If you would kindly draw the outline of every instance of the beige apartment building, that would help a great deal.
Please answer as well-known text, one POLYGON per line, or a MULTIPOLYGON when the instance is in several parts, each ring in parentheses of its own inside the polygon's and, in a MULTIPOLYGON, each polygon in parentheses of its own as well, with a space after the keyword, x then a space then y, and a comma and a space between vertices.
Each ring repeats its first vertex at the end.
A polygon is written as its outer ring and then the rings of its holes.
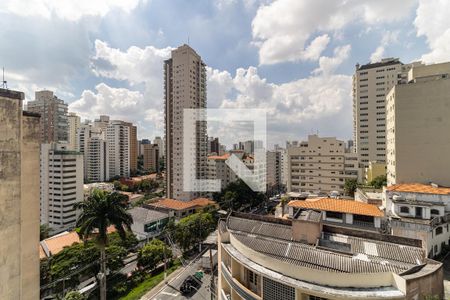
POLYGON ((40 295, 39 280, 39 156, 39 143, 41 137, 39 115, 27 112, 22 110, 24 94, 20 92, 4 89, 0 89, 0 227, 0 300, 38 300, 40 295))
POLYGON ((125 122, 123 123, 129 127, 129 153, 130 167, 130 171, 136 171, 137 169, 138 146, 137 133, 137 126, 136 126, 131 123, 125 122))
POLYGON ((344 192, 344 184, 346 179, 361 179, 361 173, 358 164, 357 155, 346 150, 345 142, 332 137, 319 137, 316 135, 309 135, 307 141, 300 142, 297 147, 292 146, 287 148, 288 163, 287 192, 293 192, 315 194, 321 194, 336 191, 343 195, 344 192))
POLYGON ((398 85, 392 88, 387 97, 387 175, 388 185, 403 183, 427 183, 431 182, 444 186, 450 186, 450 67, 450 63, 414 66, 408 73, 407 83, 398 85))
POLYGON ((441 263, 426 258, 425 251, 420 248, 420 241, 399 236, 383 235, 379 233, 327 224, 322 223, 321 214, 311 210, 304 210, 293 219, 289 220, 250 214, 234 213, 219 222, 218 237, 218 299, 247 300, 275 299, 290 300, 361 299, 426 299, 431 296, 435 299, 443 299, 443 268, 441 263))
POLYGON ((119 120, 113 120, 108 123, 106 130, 106 139, 108 143, 109 169, 109 179, 116 176, 125 177, 130 177, 130 128, 129 123, 124 122, 119 120))
POLYGON ((72 112, 70 113, 69 113, 67 117, 68 121, 68 137, 69 149, 72 150, 76 150, 77 148, 77 131, 81 124, 81 121, 80 116, 76 115, 76 114, 72 112))
POLYGON ((353 76, 353 134, 354 148, 358 154, 359 161, 364 167, 368 167, 370 161, 386 162, 386 110, 385 103, 387 94, 394 85, 401 83, 406 82, 408 71, 414 63, 405 65, 396 58, 386 58, 379 62, 362 65, 357 64, 355 73, 353 76))
POLYGON ((189 46, 185 44, 172 51, 171 58, 164 62, 165 98, 165 131, 166 145, 165 149, 166 153, 166 189, 167 197, 169 198, 187 201, 199 197, 201 193, 194 191, 186 191, 184 187, 184 176, 188 176, 193 179, 205 179, 207 176, 207 145, 206 122, 199 122, 196 125, 196 136, 189 146, 195 153, 192 166, 189 174, 183 174, 185 161, 184 156, 184 134, 183 113, 184 109, 206 109, 206 66, 199 55, 189 46))

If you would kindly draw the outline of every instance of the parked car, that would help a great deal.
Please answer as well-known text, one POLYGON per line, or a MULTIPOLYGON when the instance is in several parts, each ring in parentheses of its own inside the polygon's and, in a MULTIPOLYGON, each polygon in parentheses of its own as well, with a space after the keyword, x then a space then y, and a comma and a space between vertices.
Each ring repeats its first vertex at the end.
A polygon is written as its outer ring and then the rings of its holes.
POLYGON ((197 276, 197 274, 195 275, 189 275, 183 282, 180 288, 182 295, 186 295, 193 294, 199 289, 202 283, 200 276, 197 276))

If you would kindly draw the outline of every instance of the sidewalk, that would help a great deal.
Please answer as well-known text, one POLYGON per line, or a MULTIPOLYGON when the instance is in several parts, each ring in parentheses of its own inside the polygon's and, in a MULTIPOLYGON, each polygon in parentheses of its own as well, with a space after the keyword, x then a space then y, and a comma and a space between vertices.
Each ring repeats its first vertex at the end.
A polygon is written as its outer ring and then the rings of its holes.
POLYGON ((141 300, 149 300, 153 299, 156 295, 160 293, 160 291, 166 287, 166 283, 168 283, 175 279, 178 275, 184 271, 186 267, 182 266, 176 270, 172 273, 167 276, 166 280, 162 281, 141 298, 141 300))

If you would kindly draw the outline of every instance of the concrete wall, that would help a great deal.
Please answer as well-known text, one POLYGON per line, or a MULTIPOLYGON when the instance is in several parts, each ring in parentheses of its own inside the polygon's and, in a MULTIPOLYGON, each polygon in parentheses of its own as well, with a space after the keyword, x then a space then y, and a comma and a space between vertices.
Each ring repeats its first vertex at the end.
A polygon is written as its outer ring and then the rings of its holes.
POLYGON ((22 116, 22 107, 23 93, 0 89, 0 223, 0 299, 10 300, 25 299, 39 299, 39 293, 39 156, 38 143, 39 137, 39 118, 32 116, 22 116))
POLYGON ((450 186, 450 156, 442 154, 450 152, 450 103, 450 79, 440 79, 395 86, 388 95, 386 108, 387 114, 387 173, 388 185, 402 183, 409 183, 414 182, 427 184, 433 182, 443 186, 450 186))

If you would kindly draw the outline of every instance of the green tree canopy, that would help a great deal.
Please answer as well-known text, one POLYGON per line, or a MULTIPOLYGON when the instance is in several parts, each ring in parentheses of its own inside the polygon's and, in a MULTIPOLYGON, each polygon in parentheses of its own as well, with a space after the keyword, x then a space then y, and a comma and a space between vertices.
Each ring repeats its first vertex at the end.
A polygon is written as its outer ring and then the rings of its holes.
POLYGON ((160 263, 164 261, 164 257, 169 260, 172 256, 172 252, 170 248, 162 241, 157 239, 154 239, 148 243, 139 251, 138 256, 138 266, 146 268, 153 269, 160 263))
POLYGON ((265 201, 265 195, 259 192, 254 191, 243 181, 240 179, 231 183, 224 189, 220 192, 213 195, 214 200, 220 205, 221 209, 226 209, 239 210, 250 207, 255 207, 259 205, 265 201))
POLYGON ((346 179, 345 181, 344 188, 345 194, 349 196, 353 197, 358 185, 358 183, 356 179, 346 179))
POLYGON ((108 244, 107 228, 112 225, 115 227, 120 237, 125 240, 126 238, 126 232, 125 228, 129 229, 133 221, 132 217, 126 210, 126 196, 116 193, 110 193, 100 190, 94 190, 87 200, 77 204, 74 206, 82 211, 78 218, 76 223, 78 235, 85 240, 95 235, 96 243, 100 251, 100 263, 102 276, 100 276, 100 300, 106 300, 106 251, 105 249, 108 244))
POLYGON ((188 216, 182 219, 176 224, 172 222, 168 224, 168 231, 171 233, 174 240, 180 247, 184 251, 188 250, 206 239, 210 233, 214 231, 217 223, 211 213, 204 213, 200 212, 188 216))
POLYGON ((387 179, 386 175, 381 175, 376 177, 368 184, 370 185, 374 187, 374 188, 381 189, 382 187, 387 185, 387 179))
POLYGON ((87 297, 86 297, 82 294, 77 291, 69 291, 65 296, 63 300, 87 300, 87 297))

